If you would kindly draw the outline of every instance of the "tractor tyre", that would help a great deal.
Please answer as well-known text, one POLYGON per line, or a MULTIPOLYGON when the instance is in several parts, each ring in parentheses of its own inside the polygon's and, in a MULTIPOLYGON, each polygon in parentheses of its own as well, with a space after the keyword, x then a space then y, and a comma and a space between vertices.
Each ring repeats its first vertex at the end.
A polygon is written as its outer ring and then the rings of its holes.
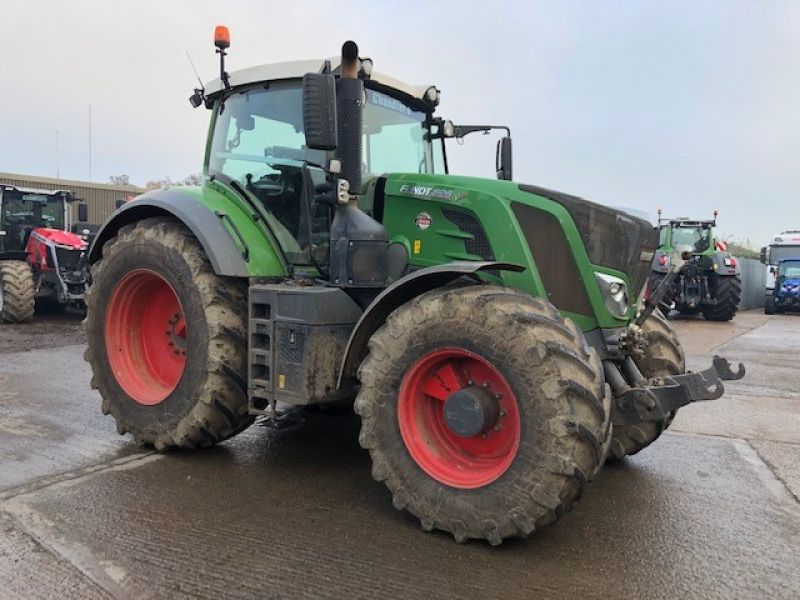
MULTIPOLYGON (((675 293, 675 289, 677 285, 677 281, 673 281, 672 289, 666 292, 666 293, 659 303, 658 309, 666 316, 670 313, 674 301, 675 293)), ((649 292, 651 296, 662 284, 666 278, 666 274, 656 273, 651 273, 648 283, 649 292)))
POLYGON ((361 419, 360 445, 371 453, 373 477, 390 488, 395 508, 408 510, 419 519, 424 530, 438 529, 451 533, 459 543, 475 537, 496 545, 508 537, 523 537, 556 521, 563 513, 570 510, 604 462, 610 442, 611 391, 604 382, 600 360, 573 322, 564 319, 551 303, 507 288, 480 285, 430 291, 395 310, 369 341, 369 352, 358 370, 361 387, 354 406, 361 419))
POLYGON ((721 276, 714 273, 709 274, 709 286, 711 294, 716 300, 716 304, 705 306, 701 309, 706 320, 715 321, 729 321, 733 319, 738 309, 741 295, 741 279, 739 275, 733 276, 721 276))
POLYGON ((773 295, 768 295, 765 299, 764 311, 766 315, 774 315, 776 311, 776 305, 775 300, 773 295))
POLYGON ((93 284, 88 291, 86 327, 88 346, 85 356, 93 371, 91 386, 101 394, 103 413, 114 416, 119 434, 129 433, 141 444, 153 445, 159 452, 171 447, 190 448, 207 447, 235 435, 251 424, 254 418, 248 414, 246 318, 247 310, 247 283, 241 280, 216 276, 201 245, 184 225, 170 218, 155 217, 124 226, 102 249, 102 258, 93 267, 93 284))
MULTIPOLYGON (((647 346, 643 357, 634 361, 646 379, 686 373, 684 352, 672 325, 659 311, 654 311, 643 323, 642 328, 647 340, 647 346)), ((618 425, 614 427, 609 460, 619 460, 642 450, 656 440, 669 426, 677 412, 677 410, 661 421, 645 421, 626 426, 618 425)))
POLYGON ((35 287, 32 270, 27 262, 14 260, 0 261, 0 323, 5 322, 15 324, 29 321, 34 318, 35 306, 35 287))

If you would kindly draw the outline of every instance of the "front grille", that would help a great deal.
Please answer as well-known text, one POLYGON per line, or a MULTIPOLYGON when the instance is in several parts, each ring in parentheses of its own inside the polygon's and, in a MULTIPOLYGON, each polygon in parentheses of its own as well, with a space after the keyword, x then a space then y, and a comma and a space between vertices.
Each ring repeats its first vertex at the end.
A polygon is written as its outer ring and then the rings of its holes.
POLYGON ((544 285, 548 299, 559 309, 582 315, 593 315, 593 310, 573 254, 560 223, 552 214, 515 201, 511 206, 532 254, 537 269, 544 285))
POLYGON ((442 213, 444 217, 455 225, 461 231, 469 234, 474 237, 469 240, 465 240, 465 248, 466 252, 473 255, 480 256, 483 260, 494 261, 495 259, 489 240, 484 229, 478 220, 473 214, 449 208, 443 208, 442 213))
POLYGON ((58 265, 62 270, 71 271, 76 271, 82 269, 82 260, 84 252, 80 250, 69 249, 56 246, 55 251, 58 265))
POLYGON ((547 198, 561 204, 571 215, 578 229, 590 261, 594 264, 618 270, 627 274, 630 280, 632 297, 636 297, 643 288, 650 271, 652 258, 658 244, 658 233, 650 223, 627 213, 573 196, 534 186, 520 185, 521 190, 547 198))

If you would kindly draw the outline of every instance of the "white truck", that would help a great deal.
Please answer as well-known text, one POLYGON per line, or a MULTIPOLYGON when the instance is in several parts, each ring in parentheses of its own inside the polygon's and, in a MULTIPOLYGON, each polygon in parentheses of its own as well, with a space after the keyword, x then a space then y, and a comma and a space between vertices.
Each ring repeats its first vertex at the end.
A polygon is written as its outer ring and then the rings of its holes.
POLYGON ((777 265, 780 260, 792 258, 800 258, 800 229, 786 230, 774 236, 768 246, 761 248, 761 262, 768 267, 766 275, 766 288, 765 293, 767 306, 769 306, 774 290, 775 283, 777 275, 777 265))

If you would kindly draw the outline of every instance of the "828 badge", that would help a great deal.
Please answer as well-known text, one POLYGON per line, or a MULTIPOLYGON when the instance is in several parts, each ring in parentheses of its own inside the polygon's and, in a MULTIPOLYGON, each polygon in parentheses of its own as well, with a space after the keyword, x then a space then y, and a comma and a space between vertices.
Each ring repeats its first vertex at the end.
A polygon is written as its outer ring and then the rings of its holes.
POLYGON ((417 228, 421 230, 425 230, 429 228, 432 223, 432 219, 430 215, 426 212, 420 212, 415 218, 415 224, 417 228))

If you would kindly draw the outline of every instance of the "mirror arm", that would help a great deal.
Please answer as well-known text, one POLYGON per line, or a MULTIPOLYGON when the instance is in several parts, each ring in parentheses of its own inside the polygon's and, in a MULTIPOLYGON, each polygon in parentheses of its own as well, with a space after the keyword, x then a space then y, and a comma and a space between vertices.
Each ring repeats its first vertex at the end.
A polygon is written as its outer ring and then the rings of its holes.
POLYGON ((462 138, 472 133, 480 132, 487 134, 492 130, 505 130, 507 138, 511 136, 510 129, 508 126, 500 125, 458 125, 454 127, 454 135, 451 137, 462 138))

